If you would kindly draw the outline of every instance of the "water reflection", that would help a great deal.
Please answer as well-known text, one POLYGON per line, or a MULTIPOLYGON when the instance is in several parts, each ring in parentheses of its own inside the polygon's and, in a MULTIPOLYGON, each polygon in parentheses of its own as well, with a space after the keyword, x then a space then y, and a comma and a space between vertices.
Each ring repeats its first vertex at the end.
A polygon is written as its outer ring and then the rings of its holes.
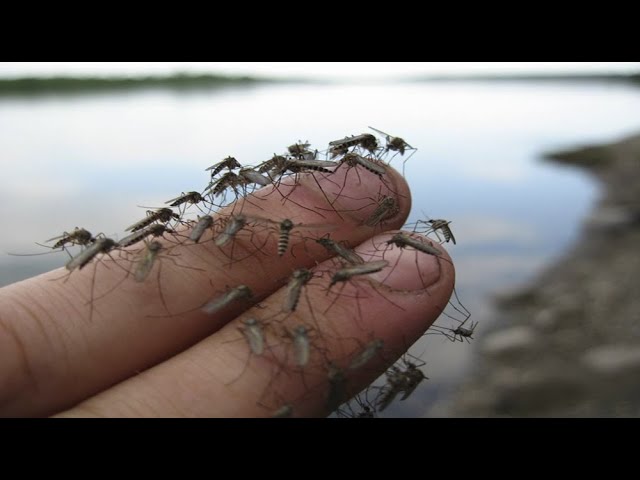
MULTIPOLYGON (((156 206, 184 191, 199 190, 208 179, 203 169, 230 154, 247 163, 259 163, 297 140, 308 140, 318 147, 344 135, 361 133, 369 125, 400 136, 419 149, 405 168, 415 198, 411 222, 424 215, 451 220, 459 245, 449 247, 458 269, 458 292, 476 320, 480 320, 477 337, 491 320, 490 295, 532 277, 576 238, 579 225, 598 195, 593 182, 580 172, 538 162, 543 152, 578 144, 608 141, 640 126, 640 90, 627 85, 491 83, 482 82, 397 85, 265 85, 250 88, 181 94, 159 91, 77 97, 26 99, 0 99, 0 214, 5 221, 0 251, 25 253, 41 251, 33 244, 80 225, 91 231, 123 236, 123 228, 141 216, 139 205, 156 206)), ((437 338, 422 341, 416 351, 424 351, 430 381, 408 400, 388 409, 390 415, 421 416, 436 402, 465 369, 473 348, 437 338)), ((63 254, 38 257, 0 257, 0 285, 5 285, 64 264, 63 254)))

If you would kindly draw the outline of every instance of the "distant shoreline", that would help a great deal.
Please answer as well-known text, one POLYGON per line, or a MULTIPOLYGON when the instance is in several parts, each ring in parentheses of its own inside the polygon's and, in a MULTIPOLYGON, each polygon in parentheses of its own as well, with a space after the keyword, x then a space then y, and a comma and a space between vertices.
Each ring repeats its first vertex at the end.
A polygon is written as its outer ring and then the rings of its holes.
MULTIPOLYGON (((0 78, 0 96, 30 96, 55 94, 70 95, 89 93, 151 89, 160 89, 180 91, 218 89, 224 87, 236 87, 266 84, 307 83, 352 83, 352 81, 328 80, 321 81, 308 78, 275 78, 210 74, 177 73, 169 75, 127 76, 51 76, 39 77, 33 76, 0 78)), ((524 74, 520 75, 502 75, 436 76, 388 79, 379 81, 385 83, 406 84, 452 82, 539 82, 543 83, 564 82, 626 83, 640 86, 640 73, 632 74, 583 74, 561 75, 524 74)))
POLYGON ((633 73, 631 74, 530 74, 488 75, 447 76, 447 75, 419 77, 415 77, 411 80, 413 83, 430 82, 469 82, 476 81, 499 82, 573 82, 626 83, 640 85, 640 73, 633 73))
POLYGON ((61 76, 37 77, 0 78, 0 96, 38 95, 53 94, 77 94, 107 91, 115 91, 149 89, 189 90, 202 89, 211 89, 234 86, 248 86, 266 83, 285 83, 282 81, 273 79, 247 76, 232 76, 209 74, 173 74, 175 75, 155 76, 71 77, 61 76))

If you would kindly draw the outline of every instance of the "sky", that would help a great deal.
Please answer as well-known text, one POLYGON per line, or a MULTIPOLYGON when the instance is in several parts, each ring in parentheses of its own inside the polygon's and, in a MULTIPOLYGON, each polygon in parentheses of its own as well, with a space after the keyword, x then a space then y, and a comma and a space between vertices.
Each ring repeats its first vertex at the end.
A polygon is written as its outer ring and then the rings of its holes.
POLYGON ((324 79, 368 79, 434 75, 496 74, 509 73, 591 73, 640 72, 640 62, 363 62, 359 63, 349 62, 0 62, 0 78, 27 76, 78 75, 118 75, 167 74, 180 72, 258 75, 272 77, 308 77, 324 79))

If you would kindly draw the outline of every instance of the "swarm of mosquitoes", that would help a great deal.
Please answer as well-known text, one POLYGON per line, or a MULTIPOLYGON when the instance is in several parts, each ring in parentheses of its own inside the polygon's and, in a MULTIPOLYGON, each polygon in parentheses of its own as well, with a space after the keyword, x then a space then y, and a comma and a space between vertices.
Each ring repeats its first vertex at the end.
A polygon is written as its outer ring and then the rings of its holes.
MULTIPOLYGON (((377 135, 365 133, 331 141, 325 150, 311 149, 311 143, 300 141, 256 166, 243 165, 231 155, 206 169, 210 178, 204 190, 187 192, 166 202, 167 206, 147 211, 145 217, 126 228, 127 236, 117 241, 78 227, 46 242, 49 250, 66 252, 71 257, 66 266, 68 276, 92 263, 120 260, 117 264, 126 271, 125 281, 145 282, 162 258, 175 262, 169 253, 178 246, 193 246, 210 242, 229 257, 229 269, 239 260, 237 250, 243 250, 248 258, 260 255, 293 255, 294 246, 320 245, 336 267, 323 273, 302 268, 292 271, 284 281, 286 293, 280 310, 260 318, 252 317, 242 320, 237 341, 246 343, 247 361, 242 372, 229 381, 229 386, 243 374, 253 356, 271 358, 274 371, 268 386, 256 401, 272 417, 296 417, 295 404, 303 395, 313 395, 315 390, 324 392, 322 400, 327 415, 352 418, 374 418, 397 399, 406 400, 427 377, 422 370, 426 363, 407 352, 386 372, 381 386, 372 385, 362 392, 349 392, 349 376, 365 368, 374 357, 384 355, 384 342, 370 333, 371 341, 365 344, 354 338, 355 348, 349 348, 344 359, 331 356, 322 343, 333 334, 321 329, 305 291, 310 282, 325 282, 327 294, 331 293, 336 301, 342 294, 354 299, 354 323, 358 322, 359 302, 369 295, 383 295, 366 276, 392 266, 384 257, 385 250, 394 247, 419 255, 430 255, 446 262, 432 242, 456 242, 448 220, 428 219, 405 225, 413 234, 397 233, 379 247, 379 255, 365 258, 344 241, 331 237, 331 233, 318 237, 314 230, 332 231, 330 224, 295 223, 290 219, 275 219, 243 212, 246 202, 261 210, 255 192, 266 187, 284 201, 323 217, 323 212, 331 211, 343 218, 336 204, 346 185, 346 175, 342 185, 331 180, 332 173, 343 164, 366 179, 384 184, 388 165, 397 157, 403 160, 402 168, 417 150, 403 139, 370 127, 377 135), (326 208, 297 204, 292 195, 302 174, 316 181, 327 202, 326 208), (278 376, 299 374, 304 388, 298 398, 285 398, 275 387, 278 376), (340 188, 337 193, 327 194, 320 183, 323 178, 340 188), (267 246, 273 234, 275 238, 273 252, 267 246), (72 255, 70 247, 79 247, 79 253, 72 255), (343 292, 348 284, 350 293, 343 292)), ((478 323, 469 322, 470 314, 460 301, 454 289, 453 313, 441 312, 453 322, 446 326, 434 323, 424 335, 438 334, 453 342, 469 342, 478 323)), ((257 301, 249 285, 235 285, 215 294, 208 302, 196 308, 205 314, 213 315, 236 303, 257 301)), ((399 210, 393 194, 370 199, 375 208, 362 225, 378 229, 399 210)))

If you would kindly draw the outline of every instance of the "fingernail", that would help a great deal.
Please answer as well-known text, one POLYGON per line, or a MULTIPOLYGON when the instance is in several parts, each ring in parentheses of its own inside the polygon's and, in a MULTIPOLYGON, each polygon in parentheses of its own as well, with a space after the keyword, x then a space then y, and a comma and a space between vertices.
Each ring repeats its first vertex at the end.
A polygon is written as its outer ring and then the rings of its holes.
MULTIPOLYGON (((424 290, 438 282, 441 275, 441 262, 447 260, 442 257, 418 251, 410 247, 403 248, 387 243, 393 237, 393 233, 376 236, 355 250, 367 261, 385 260, 390 264, 381 271, 370 275, 371 279, 379 282, 394 290, 405 291, 417 291, 424 290)), ((421 236, 412 234, 411 237, 426 243, 442 252, 440 245, 421 236)))
MULTIPOLYGON (((398 186, 400 175, 387 165, 383 165, 387 172, 381 177, 361 167, 350 167, 345 163, 336 169, 332 174, 317 178, 323 192, 319 192, 320 202, 319 208, 337 211, 342 217, 346 217, 359 225, 370 221, 370 226, 374 228, 397 217, 403 211, 409 212, 410 206, 409 188, 404 185, 398 186), (371 218, 378 208, 385 197, 389 198, 380 212, 379 218, 371 218), (328 199, 331 204, 326 204, 328 199)), ((312 189, 318 190, 318 185, 310 178, 305 178, 304 182, 312 189)))

